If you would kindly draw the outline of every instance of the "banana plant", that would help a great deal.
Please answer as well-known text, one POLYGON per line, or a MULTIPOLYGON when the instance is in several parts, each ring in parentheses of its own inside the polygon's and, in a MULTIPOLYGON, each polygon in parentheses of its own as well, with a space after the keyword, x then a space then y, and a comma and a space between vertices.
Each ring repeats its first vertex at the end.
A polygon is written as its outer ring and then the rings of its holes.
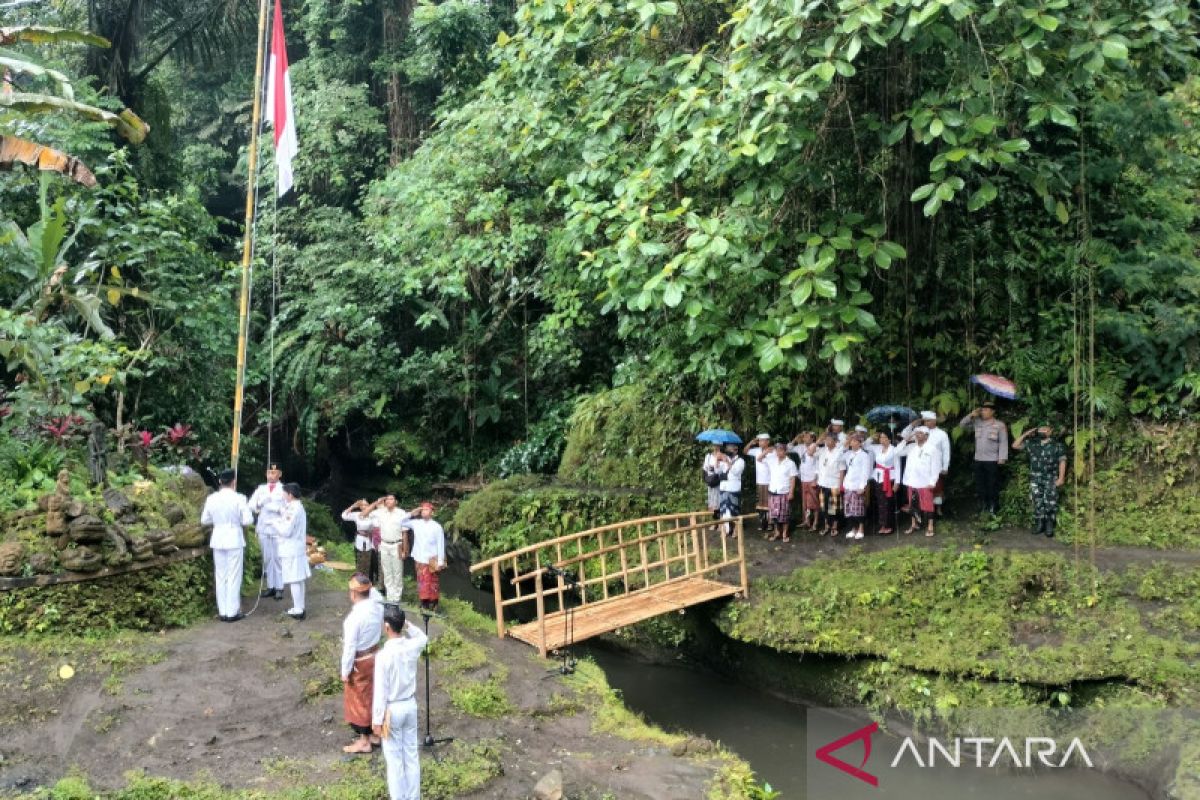
MULTIPOLYGON (((109 125, 131 144, 140 144, 147 136, 150 127, 128 107, 117 113, 76 101, 71 81, 65 74, 38 63, 7 47, 18 43, 35 44, 77 43, 106 48, 111 46, 107 39, 85 31, 41 26, 0 28, 0 110, 26 116, 47 113, 64 112, 109 125), (50 84, 55 93, 13 91, 12 77, 17 75, 24 75, 50 84)), ((85 186, 95 186, 95 179, 90 170, 76 158, 40 143, 9 136, 0 136, 0 169, 11 169, 14 164, 21 163, 46 171, 58 172, 85 186)))
POLYGON ((24 311, 41 322, 55 306, 76 316, 104 339, 113 339, 114 333, 101 317, 102 304, 98 285, 94 290, 90 285, 92 277, 101 271, 101 265, 92 259, 73 265, 69 263, 68 256, 78 236, 98 220, 84 213, 69 221, 66 211, 66 199, 62 196, 51 204, 47 200, 47 181, 44 175, 39 194, 39 220, 24 230, 10 220, 0 230, 0 251, 3 255, 7 270, 24 284, 13 306, 13 311, 24 311))

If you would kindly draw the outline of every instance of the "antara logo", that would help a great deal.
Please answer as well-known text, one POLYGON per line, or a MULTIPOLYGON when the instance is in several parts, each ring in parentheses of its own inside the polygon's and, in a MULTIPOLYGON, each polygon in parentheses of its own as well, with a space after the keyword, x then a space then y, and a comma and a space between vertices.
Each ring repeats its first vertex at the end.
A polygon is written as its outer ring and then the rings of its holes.
MULTIPOLYGON (((958 737, 948 740, 929 738, 922 749, 911 737, 904 737, 888 767, 895 768, 906 762, 921 768, 945 767, 958 768, 963 766, 989 769, 1000 767, 1021 768, 1083 766, 1093 769, 1093 763, 1080 738, 1073 738, 1065 749, 1060 750, 1058 741, 1048 737, 1028 737, 1014 741, 1010 738, 958 737)), ((879 731, 878 723, 872 723, 816 749, 815 755, 818 760, 874 787, 879 787, 879 777, 864 770, 872 753, 872 736, 879 731), (862 756, 856 765, 834 755, 837 751, 862 741, 862 756)))

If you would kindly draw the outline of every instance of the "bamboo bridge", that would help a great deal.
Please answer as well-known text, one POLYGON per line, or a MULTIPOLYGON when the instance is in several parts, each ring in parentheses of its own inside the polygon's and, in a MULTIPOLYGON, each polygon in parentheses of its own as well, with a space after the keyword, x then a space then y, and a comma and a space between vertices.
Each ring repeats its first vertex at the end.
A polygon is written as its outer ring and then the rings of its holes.
POLYGON ((749 595, 744 543, 744 521, 754 515, 714 521, 710 512, 685 512, 620 522, 544 541, 478 562, 470 567, 472 574, 490 569, 498 637, 509 636, 536 647, 542 657, 560 648, 658 616, 720 598, 749 595), (537 616, 530 621, 506 627, 505 609, 533 602, 537 616))

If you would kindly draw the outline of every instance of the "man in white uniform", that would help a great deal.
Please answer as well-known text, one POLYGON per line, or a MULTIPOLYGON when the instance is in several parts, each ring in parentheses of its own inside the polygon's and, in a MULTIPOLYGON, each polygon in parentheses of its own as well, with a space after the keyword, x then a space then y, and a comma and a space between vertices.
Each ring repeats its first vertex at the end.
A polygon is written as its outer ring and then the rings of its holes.
POLYGON ((357 735, 356 741, 342 748, 347 754, 369 754, 372 750, 372 717, 374 666, 382 631, 383 614, 382 597, 373 587, 365 575, 358 573, 349 580, 349 593, 352 609, 343 622, 343 645, 340 663, 340 671, 344 689, 344 716, 347 723, 357 735))
POLYGON ((390 800, 420 800, 420 771, 417 736, 417 664, 427 641, 426 635, 414 625, 406 622, 403 610, 395 606, 389 606, 384 617, 384 629, 388 640, 376 657, 373 687, 372 722, 374 733, 382 738, 390 800))
POLYGON ((387 495, 372 503, 362 512, 377 524, 380 530, 380 540, 379 553, 385 587, 386 603, 393 604, 400 603, 403 585, 403 559, 408 556, 408 549, 403 530, 412 514, 398 507, 395 495, 387 495))
POLYGON ((756 508, 759 518, 759 532, 768 532, 770 470, 761 457, 770 451, 770 437, 768 433, 759 433, 753 441, 747 444, 743 450, 744 454, 754 460, 755 468, 756 500, 756 508))
POLYGON ((898 449, 898 454, 906 458, 902 481, 909 490, 909 510, 912 515, 912 522, 906 533, 912 533, 920 527, 923 521, 927 523, 926 537, 934 537, 934 488, 942 471, 942 452, 930 442, 930 430, 924 426, 916 426, 911 435, 912 441, 907 440, 898 449))
POLYGON ((920 413, 920 420, 911 424, 902 431, 902 435, 905 441, 910 442, 914 441, 914 434, 921 426, 926 429, 928 439, 927 443, 938 451, 941 462, 941 471, 935 484, 932 489, 933 499, 936 514, 941 514, 944 497, 944 486, 951 459, 951 443, 946 431, 938 427, 937 414, 929 409, 920 413))
POLYGON ((234 622, 245 617, 240 611, 240 590, 243 574, 243 557, 245 542, 243 528, 253 520, 246 497, 236 491, 236 473, 232 470, 223 470, 218 477, 219 490, 208 496, 202 510, 201 524, 213 526, 209 545, 213 552, 216 598, 220 620, 227 622, 234 622))
POLYGON ((271 463, 266 473, 267 482, 257 487, 249 501, 250 510, 257 516, 256 531, 260 543, 263 565, 263 574, 266 586, 261 593, 262 598, 273 596, 278 600, 283 598, 282 570, 278 550, 278 543, 282 530, 282 513, 285 503, 282 474, 278 464, 271 463))
POLYGON ((786 443, 781 440, 776 443, 773 452, 760 456, 760 460, 767 464, 770 473, 769 496, 769 519, 775 530, 769 535, 768 540, 780 540, 790 542, 789 532, 791 508, 791 503, 794 498, 796 481, 799 471, 795 462, 788 456, 786 443))
POLYGON ((284 484, 284 491, 287 501, 283 509, 281 534, 278 543, 282 580, 288 586, 292 599, 292 606, 286 613, 294 619, 303 620, 306 616, 306 582, 311 573, 307 552, 307 522, 306 511, 301 501, 301 488, 296 482, 284 484))
POLYGON ((418 594, 421 607, 427 610, 436 610, 440 597, 440 584, 438 573, 446 567, 445 536, 442 526, 433 518, 434 508, 431 502, 422 502, 419 507, 419 516, 409 520, 407 524, 413 532, 412 556, 414 561, 418 587, 418 594))

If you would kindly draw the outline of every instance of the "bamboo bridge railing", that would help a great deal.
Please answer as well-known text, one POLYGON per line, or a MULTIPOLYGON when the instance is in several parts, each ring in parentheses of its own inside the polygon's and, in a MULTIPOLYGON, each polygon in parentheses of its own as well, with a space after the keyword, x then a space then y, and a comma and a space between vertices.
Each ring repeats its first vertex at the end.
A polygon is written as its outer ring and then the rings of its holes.
POLYGON ((682 512, 615 523, 544 541, 478 562, 470 567, 472 573, 491 570, 497 634, 502 639, 506 634, 537 647, 542 657, 558 648, 656 616, 722 597, 748 594, 743 522, 753 514, 726 520, 713 520, 710 512, 682 512), (535 620, 506 629, 506 609, 533 602, 537 614, 535 620), (734 580, 722 579, 719 573, 736 571, 734 580), (568 608, 573 616, 570 627, 565 624, 568 608), (504 585, 512 586, 511 596, 505 596, 504 585), (573 582, 562 573, 572 573, 573 582))

